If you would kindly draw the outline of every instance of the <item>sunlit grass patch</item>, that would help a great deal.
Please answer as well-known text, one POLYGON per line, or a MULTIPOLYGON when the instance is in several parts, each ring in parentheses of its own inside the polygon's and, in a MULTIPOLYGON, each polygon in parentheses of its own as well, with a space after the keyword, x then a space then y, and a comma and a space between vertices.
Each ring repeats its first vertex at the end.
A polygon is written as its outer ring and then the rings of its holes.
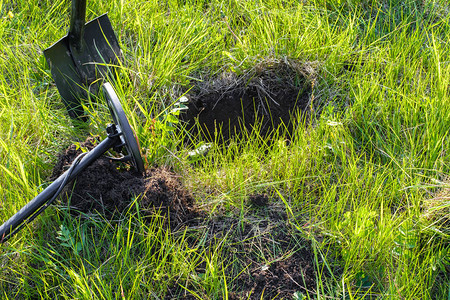
MULTIPOLYGON (((125 57, 112 83, 137 134, 148 168, 161 167, 178 179, 171 184, 185 187, 192 196, 192 207, 200 211, 195 221, 184 220, 168 227, 172 215, 138 202, 144 194, 123 197, 122 211, 106 215, 99 209, 76 214, 63 201, 51 208, 0 248, 0 293, 3 298, 174 298, 219 299, 276 297, 276 292, 261 289, 282 275, 284 281, 279 294, 293 299, 356 298, 446 299, 449 291, 449 239, 447 177, 449 170, 449 46, 449 5, 444 1, 265 1, 135 2, 89 1, 87 15, 90 20, 107 11, 125 57), (189 98, 222 74, 228 74, 229 89, 253 86, 261 101, 276 102, 266 85, 274 82, 282 89, 285 80, 306 82, 302 113, 293 113, 273 130, 261 131, 270 114, 250 121, 240 135, 228 136, 226 142, 194 134, 178 116, 184 111, 183 96, 189 98), (295 68, 314 76, 290 76, 295 68), (232 84, 245 78, 245 84, 232 84)), ((58 154, 71 144, 83 142, 87 136, 105 135, 104 126, 111 121, 103 99, 87 99, 83 104, 89 120, 82 132, 71 125, 41 52, 66 34, 69 21, 69 2, 20 2, 0 4, 0 151, 0 218, 3 222, 45 187, 58 154)), ((226 88, 210 94, 211 101, 228 93, 226 88)), ((109 163, 124 172, 128 167, 109 163)), ((212 135, 227 129, 220 125, 212 135)), ((94 199, 97 204, 106 199, 94 199)))

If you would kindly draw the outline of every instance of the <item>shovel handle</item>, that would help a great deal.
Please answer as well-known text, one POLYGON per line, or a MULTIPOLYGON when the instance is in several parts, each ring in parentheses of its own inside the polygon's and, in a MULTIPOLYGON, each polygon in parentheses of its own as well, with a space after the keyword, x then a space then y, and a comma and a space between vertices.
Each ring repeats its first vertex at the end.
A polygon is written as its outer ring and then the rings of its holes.
POLYGON ((69 39, 69 43, 72 49, 81 50, 82 40, 84 32, 84 28, 86 15, 86 0, 72 0, 72 11, 71 15, 69 33, 68 32, 69 39))

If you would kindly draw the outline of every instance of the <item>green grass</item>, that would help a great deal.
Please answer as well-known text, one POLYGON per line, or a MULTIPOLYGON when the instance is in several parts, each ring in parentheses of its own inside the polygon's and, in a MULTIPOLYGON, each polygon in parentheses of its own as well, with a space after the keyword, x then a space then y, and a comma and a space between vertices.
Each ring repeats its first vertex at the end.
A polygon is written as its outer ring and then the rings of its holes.
MULTIPOLYGON (((317 290, 306 295, 307 299, 373 299, 450 299, 449 206, 448 196, 450 165, 449 139, 450 117, 450 47, 450 7, 444 0, 324 1, 148 1, 94 1, 88 3, 88 19, 108 12, 126 59, 114 84, 136 131, 149 165, 167 165, 181 174, 183 183, 194 195, 197 203, 213 217, 224 214, 236 218, 241 226, 256 213, 246 199, 254 193, 269 193, 273 206, 286 211, 294 240, 312 242, 315 256, 312 262, 316 270, 317 290), (182 143, 185 133, 177 134, 170 129, 170 109, 182 92, 198 82, 224 72, 243 74, 256 65, 287 58, 300 62, 313 70, 310 121, 295 120, 300 125, 292 137, 274 133, 270 142, 255 133, 232 141, 226 146, 214 144, 206 156, 193 164, 187 153, 193 148, 182 143), (156 121, 158 125, 155 136, 150 126, 156 121)), ((0 292, 2 298, 157 299, 166 297, 168 288, 179 286, 177 298, 190 294, 200 299, 220 299, 229 297, 240 285, 235 279, 246 268, 237 261, 229 263, 227 249, 236 244, 237 233, 231 230, 215 243, 201 229, 187 229, 175 232, 165 229, 159 214, 144 222, 137 200, 129 210, 111 221, 98 216, 73 217, 63 205, 52 207, 0 249, 0 292)), ((87 132, 81 132, 71 126, 41 52, 67 33, 69 1, 26 1, 4 2, 0 1, 0 220, 5 221, 45 187, 58 153, 73 142, 82 141, 88 133, 102 135, 109 117, 102 103, 88 105, 91 119, 87 132)), ((253 236, 250 244, 256 248, 262 237, 253 236)), ((275 257, 291 249, 278 249, 273 244, 275 257)))

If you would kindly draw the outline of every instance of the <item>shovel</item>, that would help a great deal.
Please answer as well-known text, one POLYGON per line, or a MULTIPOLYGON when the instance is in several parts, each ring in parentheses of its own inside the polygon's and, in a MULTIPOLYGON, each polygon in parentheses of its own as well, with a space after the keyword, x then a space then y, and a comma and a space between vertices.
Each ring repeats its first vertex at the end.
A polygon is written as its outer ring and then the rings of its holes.
POLYGON ((71 118, 76 120, 87 121, 80 100, 88 98, 88 93, 97 94, 102 83, 100 79, 108 76, 108 66, 117 65, 121 59, 121 51, 110 21, 105 13, 100 16, 85 24, 86 8, 86 0, 72 0, 72 11, 69 31, 67 35, 48 48, 44 50, 44 55, 50 67, 51 73, 64 104, 71 118))

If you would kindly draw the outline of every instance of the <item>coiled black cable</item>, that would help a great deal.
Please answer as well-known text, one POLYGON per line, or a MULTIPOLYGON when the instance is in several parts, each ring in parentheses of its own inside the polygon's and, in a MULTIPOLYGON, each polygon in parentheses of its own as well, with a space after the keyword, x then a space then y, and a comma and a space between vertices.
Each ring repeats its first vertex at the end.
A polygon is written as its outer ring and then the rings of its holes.
POLYGON ((88 152, 85 152, 80 154, 75 158, 67 172, 65 177, 61 184, 59 186, 57 190, 49 200, 35 212, 35 213, 25 220, 23 220, 23 223, 10 233, 2 239, 2 242, 5 242, 16 233, 20 230, 26 225, 32 221, 48 207, 58 196, 67 183, 71 175, 82 159, 88 152))

